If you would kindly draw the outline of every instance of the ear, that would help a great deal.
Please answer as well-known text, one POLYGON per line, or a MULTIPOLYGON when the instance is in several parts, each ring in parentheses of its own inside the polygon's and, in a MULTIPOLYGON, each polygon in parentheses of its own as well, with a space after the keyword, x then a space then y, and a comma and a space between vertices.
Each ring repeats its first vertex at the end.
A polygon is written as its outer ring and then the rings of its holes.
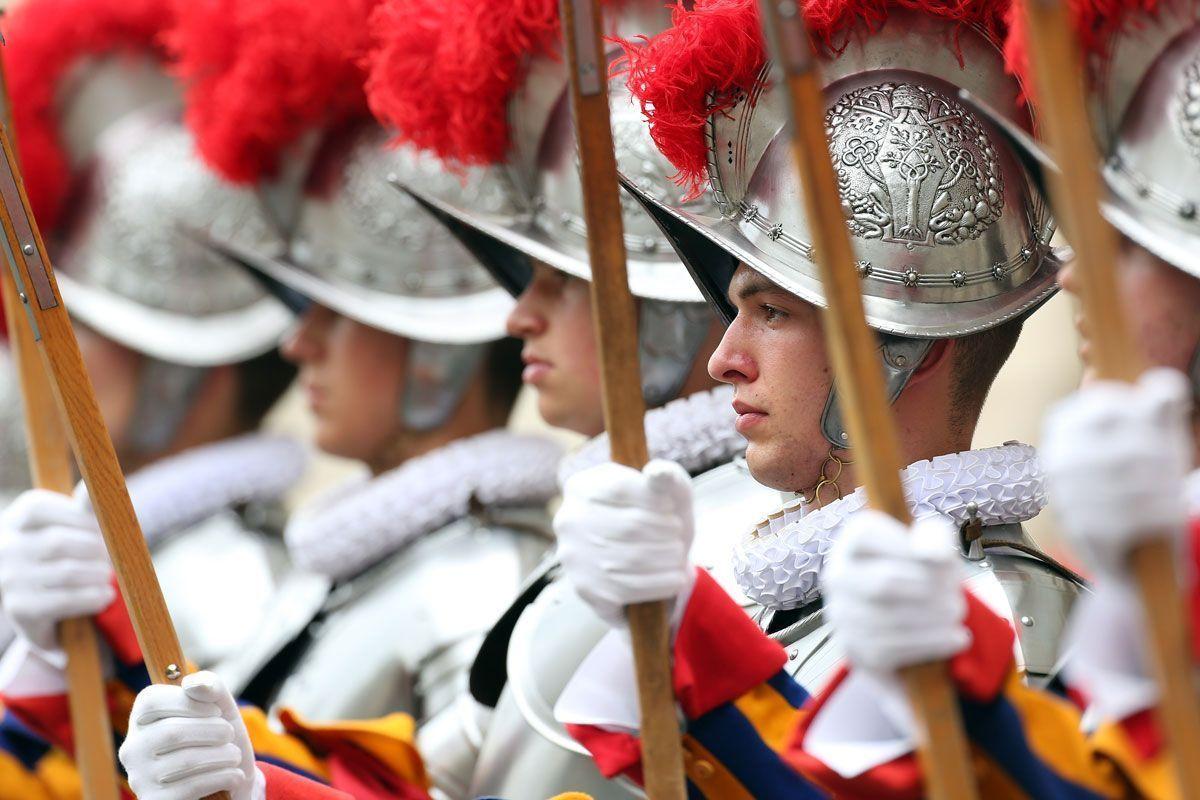
POLYGON ((939 339, 933 343, 921 364, 909 379, 907 386, 911 387, 922 382, 939 373, 944 368, 948 369, 953 360, 952 356, 957 344, 954 339, 939 339))

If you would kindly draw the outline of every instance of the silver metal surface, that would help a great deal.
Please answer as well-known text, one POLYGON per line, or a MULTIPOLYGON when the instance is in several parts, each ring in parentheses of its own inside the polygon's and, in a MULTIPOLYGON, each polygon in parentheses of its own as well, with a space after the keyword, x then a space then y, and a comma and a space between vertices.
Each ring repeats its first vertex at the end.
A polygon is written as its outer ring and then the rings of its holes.
POLYGON ((1123 31, 1113 39, 1111 58, 1098 62, 1094 100, 1101 151, 1106 160, 1103 174, 1111 194, 1103 208, 1110 222, 1141 246, 1192 275, 1200 277, 1200 9, 1194 3, 1168 0, 1157 5, 1154 15, 1132 14, 1123 31))
MULTIPOLYGON (((508 682, 486 732, 469 796, 548 797, 566 787, 587 793, 598 800, 644 796, 635 786, 625 780, 605 781, 586 752, 553 717, 553 707, 570 677, 608 629, 562 580, 554 582, 521 614, 508 648, 508 682)), ((730 554, 738 535, 779 504, 779 494, 754 481, 741 458, 697 476, 693 481, 697 530, 692 552, 692 560, 708 569, 729 594, 748 606, 733 577, 730 554)))
POLYGON ((283 245, 262 213, 254 193, 221 180, 198 159, 190 134, 172 113, 141 110, 110 126, 101 137, 82 197, 80 221, 63 235, 57 260, 59 285, 72 315, 106 337, 159 360, 191 366, 211 366, 247 360, 273 348, 290 321, 287 311, 232 264, 180 233, 182 225, 263 248, 282 249, 283 245))
POLYGON ((235 512, 226 510, 162 540, 152 550, 152 559, 183 649, 198 667, 223 672, 223 666, 253 640, 280 587, 291 569, 279 535, 253 529, 235 512), (213 581, 213 575, 223 576, 220 581, 213 581))
MULTIPOLYGON (((852 37, 842 55, 822 62, 827 108, 825 122, 859 266, 867 321, 877 330, 917 338, 953 337, 984 330, 1035 308, 1055 291, 1055 267, 1048 241, 1054 229, 1046 205, 1021 165, 987 123, 954 99, 960 87, 1015 114, 1017 83, 1005 77, 999 51, 991 41, 973 30, 960 30, 953 48, 945 44, 948 29, 928 16, 896 10, 881 31, 867 38, 852 37), (957 47, 967 68, 959 66, 957 47)), ((809 226, 791 155, 783 92, 766 65, 755 86, 728 111, 709 117, 709 181, 721 213, 704 216, 639 193, 660 209, 659 224, 688 228, 808 302, 824 306, 824 294, 813 259, 809 226)), ((713 268, 691 256, 694 272, 713 268)))
MULTIPOLYGON (((968 561, 966 585, 979 595, 985 594, 998 604, 1007 606, 1003 611, 1016 630, 1019 645, 1018 660, 1031 684, 1043 687, 1053 678, 1059 665, 1064 632, 1071 607, 1084 588, 1054 568, 1024 553, 1001 547, 989 546, 987 561, 968 561), (1024 618, 1035 622, 1031 625, 1023 623, 1024 618)), ((772 636, 789 650, 788 672, 811 693, 826 685, 844 658, 820 609, 815 609, 772 636)), ((988 541, 1006 540, 1025 545, 1034 545, 1019 524, 984 527, 983 538, 988 541)), ((764 624, 769 622, 769 615, 762 614, 764 624)))
MULTIPOLYGON (((279 688, 271 707, 289 707, 310 719, 367 719, 398 711, 411 713, 420 721, 438 714, 466 690, 466 675, 482 637, 515 596, 525 575, 537 564, 550 539, 543 533, 504 524, 505 509, 489 509, 486 517, 462 519, 423 537, 356 578, 340 584, 331 592, 322 610, 322 619, 309 628, 314 641, 279 688)), ((529 510, 521 508, 523 521, 533 518, 529 510)), ((548 520, 542 512, 541 523, 548 530, 548 520)))
POLYGON ((459 179, 428 158, 389 148, 383 131, 373 127, 361 133, 342 153, 329 186, 305 196, 290 255, 220 241, 216 244, 235 253, 241 262, 309 299, 367 325, 412 339, 449 344, 471 344, 500 339, 513 301, 490 277, 475 257, 408 195, 392 190, 383 176, 445 191, 459 185, 459 179))

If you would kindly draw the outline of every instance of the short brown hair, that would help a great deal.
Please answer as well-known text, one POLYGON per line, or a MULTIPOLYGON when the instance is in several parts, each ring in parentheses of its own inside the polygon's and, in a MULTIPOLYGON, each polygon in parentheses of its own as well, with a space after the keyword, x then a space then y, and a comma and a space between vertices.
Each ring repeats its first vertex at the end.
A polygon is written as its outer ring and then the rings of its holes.
POLYGON ((961 430, 977 420, 990 389, 1000 370, 1011 355, 1021 334, 1025 317, 1019 317, 991 329, 959 338, 955 340, 951 395, 952 407, 951 424, 961 430))

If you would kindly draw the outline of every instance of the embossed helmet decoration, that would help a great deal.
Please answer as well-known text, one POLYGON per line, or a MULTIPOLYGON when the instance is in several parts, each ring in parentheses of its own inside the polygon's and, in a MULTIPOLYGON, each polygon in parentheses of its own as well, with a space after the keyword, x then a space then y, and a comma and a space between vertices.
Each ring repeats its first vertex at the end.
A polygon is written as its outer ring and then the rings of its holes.
POLYGON ((179 86, 169 75, 163 38, 175 23, 175 5, 167 0, 32 0, 13 10, 5 30, 10 46, 5 48, 18 147, 32 207, 57 261, 59 283, 74 318, 104 336, 177 370, 240 362, 272 349, 288 322, 285 310, 225 261, 192 244, 176 227, 181 220, 200 227, 234 230, 239 237, 272 235, 250 195, 226 184, 201 163, 179 121, 179 86))
MULTIPOLYGON (((532 259, 584 280, 590 279, 580 179, 556 0, 498 4, 488 0, 384 0, 373 19, 379 43, 372 54, 368 93, 374 112, 407 144, 434 153, 465 175, 468 190, 443 193, 416 182, 403 184, 472 247, 500 282, 515 295, 529 282, 532 259)), ((651 406, 676 396, 708 332, 712 317, 667 238, 632 197, 622 195, 624 229, 630 288, 642 301, 640 318, 644 388, 651 406)), ((683 202, 682 193, 666 178, 672 169, 649 139, 639 110, 620 81, 610 84, 610 110, 619 169, 646 192, 669 202, 683 202)), ((622 0, 605 9, 610 33, 631 36, 661 30, 669 20, 660 0, 622 0)), ((686 203, 699 212, 710 207, 705 198, 686 203)))
MULTIPOLYGON (((884 334, 921 339, 956 337, 988 329, 1028 313, 1053 294, 1057 261, 1048 245, 1053 229, 1048 209, 1028 174, 992 126, 957 99, 962 88, 1025 124, 1016 81, 1006 77, 996 35, 1004 5, 976 1, 949 6, 880 0, 852 3, 809 0, 805 11, 825 81, 827 135, 858 260, 868 324, 884 334)), ((649 121, 653 138, 678 169, 678 179, 693 195, 708 190, 715 197, 720 213, 706 215, 641 194, 649 209, 691 256, 687 260, 712 301, 727 315, 733 314, 724 293, 737 262, 743 262, 802 299, 823 306, 824 294, 812 257, 810 231, 789 150, 785 107, 766 58, 755 0, 698 0, 692 10, 675 9, 675 27, 643 43, 626 43, 628 83, 649 121), (717 244, 725 258, 714 257, 703 245, 717 244)))

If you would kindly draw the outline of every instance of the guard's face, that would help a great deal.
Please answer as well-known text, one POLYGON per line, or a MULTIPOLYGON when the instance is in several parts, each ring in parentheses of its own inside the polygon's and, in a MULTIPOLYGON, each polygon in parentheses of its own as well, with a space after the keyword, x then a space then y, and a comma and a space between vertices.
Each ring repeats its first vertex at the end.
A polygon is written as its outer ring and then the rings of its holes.
MULTIPOLYGON (((1118 272, 1119 290, 1133 333, 1149 363, 1155 366, 1165 366, 1185 371, 1200 340, 1200 281, 1167 263, 1126 238, 1121 247, 1118 272)), ((1059 280, 1064 290, 1076 295, 1080 287, 1075 265, 1071 264, 1060 272, 1059 280)), ((1081 315, 1076 320, 1081 339, 1080 354, 1086 364, 1090 356, 1089 330, 1081 315)))
POLYGON ((762 484, 785 491, 810 489, 829 450, 820 431, 820 420, 831 383, 831 372, 825 356, 819 310, 790 294, 743 264, 735 273, 728 292, 737 314, 710 360, 709 371, 713 378, 734 385, 738 431, 748 440, 747 461, 753 476, 762 484))
POLYGON ((87 371, 92 378, 97 399, 101 413, 118 453, 124 454, 136 405, 140 382, 139 377, 143 359, 139 354, 91 330, 85 326, 76 324, 75 329, 76 335, 87 371))
POLYGON ((300 319, 296 328, 286 339, 281 349, 284 356, 299 366, 299 381, 316 421, 315 445, 327 453, 364 462, 373 467, 388 467, 380 463, 401 433, 400 406, 405 370, 407 342, 402 338, 356 322, 315 304, 300 319))
POLYGON ((507 323, 508 334, 523 340, 523 383, 536 389, 539 412, 548 424, 589 436, 598 435, 604 428, 598 359, 593 329, 589 286, 587 282, 539 263, 535 264, 531 281, 519 297, 507 323))

